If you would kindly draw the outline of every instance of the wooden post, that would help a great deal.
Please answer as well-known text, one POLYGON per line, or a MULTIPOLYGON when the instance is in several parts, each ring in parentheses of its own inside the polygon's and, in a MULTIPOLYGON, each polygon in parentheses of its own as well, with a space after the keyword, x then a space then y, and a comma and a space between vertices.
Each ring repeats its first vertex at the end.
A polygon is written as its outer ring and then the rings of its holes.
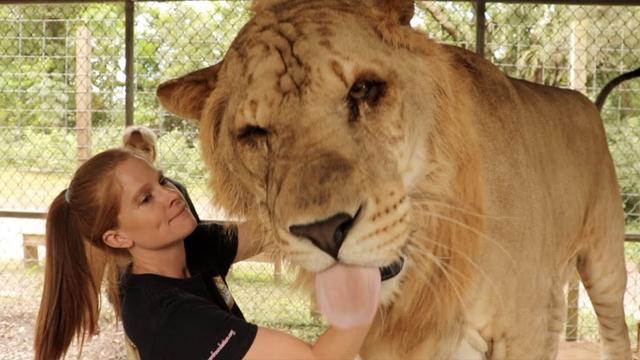
POLYGON ((276 284, 280 284, 282 281, 282 262, 281 258, 278 257, 273 259, 274 269, 274 279, 276 284))
POLYGON ((39 261, 38 246, 43 246, 45 243, 43 234, 23 233, 23 257, 24 267, 28 269, 35 266, 39 266, 39 261))
POLYGON ((588 49, 590 45, 589 43, 588 26, 588 20, 584 18, 575 21, 571 23, 572 30, 570 40, 569 68, 570 84, 571 88, 581 92, 586 95, 587 93, 587 67, 589 59, 589 54, 588 49))
POLYGON ((640 322, 638 322, 636 326, 636 352, 640 352, 640 322))
POLYGON ((75 86, 76 116, 76 123, 77 159, 79 166, 91 156, 91 71, 90 55, 91 57, 91 37, 89 29, 82 25, 77 31, 76 40, 76 63, 75 86))
MULTIPOLYGON (((588 53, 589 42, 587 28, 587 19, 583 17, 571 23, 572 29, 570 40, 569 68, 570 82, 570 87, 587 95, 587 75, 588 53)), ((567 307, 566 341, 576 341, 578 338, 579 308, 579 277, 576 272, 568 284, 567 307)))

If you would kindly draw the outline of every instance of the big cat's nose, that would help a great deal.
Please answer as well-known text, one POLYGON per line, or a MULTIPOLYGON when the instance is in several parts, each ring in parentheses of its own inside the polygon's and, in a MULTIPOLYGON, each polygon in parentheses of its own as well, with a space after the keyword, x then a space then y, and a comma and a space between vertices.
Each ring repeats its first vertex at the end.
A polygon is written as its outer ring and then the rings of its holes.
POLYGON ((292 234, 306 238, 310 240, 319 248, 328 254, 337 259, 339 250, 354 222, 354 218, 350 215, 345 213, 338 213, 324 220, 308 224, 290 225, 289 230, 292 234))

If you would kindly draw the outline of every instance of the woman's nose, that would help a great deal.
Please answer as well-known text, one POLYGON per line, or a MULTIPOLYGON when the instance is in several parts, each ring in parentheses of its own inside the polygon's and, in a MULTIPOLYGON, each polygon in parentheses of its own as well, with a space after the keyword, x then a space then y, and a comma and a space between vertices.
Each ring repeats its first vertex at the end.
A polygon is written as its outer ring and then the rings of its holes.
POLYGON ((182 204, 183 200, 181 193, 176 188, 172 187, 163 187, 163 189, 166 198, 170 207, 171 207, 182 204))

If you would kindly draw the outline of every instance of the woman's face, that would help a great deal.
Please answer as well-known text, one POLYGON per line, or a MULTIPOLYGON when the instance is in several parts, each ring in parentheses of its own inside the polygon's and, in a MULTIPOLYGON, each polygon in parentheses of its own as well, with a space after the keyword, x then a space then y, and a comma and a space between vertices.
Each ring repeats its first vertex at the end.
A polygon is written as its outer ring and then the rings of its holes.
POLYGON ((164 178, 161 173, 144 160, 133 157, 118 165, 115 171, 115 176, 122 188, 120 203, 120 211, 118 217, 118 231, 132 242, 131 251, 137 248, 143 250, 159 250, 179 243, 191 233, 196 227, 196 222, 183 197, 176 187, 164 178))

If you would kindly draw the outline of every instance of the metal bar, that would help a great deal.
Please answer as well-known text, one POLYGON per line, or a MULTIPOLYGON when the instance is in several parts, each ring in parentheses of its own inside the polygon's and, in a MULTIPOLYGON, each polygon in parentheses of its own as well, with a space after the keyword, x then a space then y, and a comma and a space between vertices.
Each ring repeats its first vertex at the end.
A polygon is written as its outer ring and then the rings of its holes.
POLYGON ((0 217, 12 218, 29 219, 46 219, 47 212, 29 211, 22 211, 4 210, 0 210, 0 217))
MULTIPOLYGON (((538 4, 546 4, 553 5, 551 4, 564 5, 623 5, 627 6, 634 5, 640 5, 640 1, 636 0, 614 0, 610 1, 596 0, 586 0, 582 1, 578 0, 564 0, 566 1, 558 0, 501 0, 503 1, 495 0, 487 0, 486 3, 510 3, 517 4, 521 3, 538 4)), ((470 1, 468 0, 449 0, 452 1, 470 1)))
MULTIPOLYGON (((47 212, 41 211, 33 211, 11 210, 0 210, 0 218, 7 218, 30 219, 46 219, 47 215, 47 212)), ((214 219, 202 219, 203 221, 208 222, 212 222, 223 225, 233 224, 237 224, 237 222, 231 221, 226 220, 222 221, 214 219)))
POLYGON ((76 4, 80 5, 88 3, 116 3, 120 2, 121 3, 126 0, 64 0, 0 0, 0 4, 13 4, 17 5, 28 4, 53 4, 51 5, 60 4, 76 4))
POLYGON ((134 116, 135 80, 134 51, 134 22, 135 12, 134 0, 127 0, 125 4, 125 72, 126 76, 125 85, 125 126, 132 125, 134 116))
MULTIPOLYGON (((5 4, 13 4, 17 5, 26 4, 53 4, 51 5, 60 4, 75 4, 80 5, 90 3, 124 3, 130 1, 130 0, 0 0, 0 5, 5 4)), ((192 0, 133 0, 131 1, 138 2, 181 2, 194 1, 192 0)))
POLYGON ((640 242, 640 233, 636 234, 625 234, 625 241, 630 242, 640 242))
MULTIPOLYGON (((0 210, 0 218, 4 217, 9 218, 37 219, 46 219, 47 212, 31 211, 26 211, 4 210, 0 210)), ((625 242, 640 242, 640 233, 629 233, 625 235, 625 242)), ((230 221, 216 221, 214 222, 224 224, 229 223, 234 223, 230 221)), ((210 219, 206 221, 211 221, 210 219)))
MULTIPOLYGON (((625 6, 640 5, 640 0, 613 0, 609 1, 601 0, 545 0, 486 0, 485 3, 515 3, 546 4, 569 5, 608 5, 625 6)), ((98 3, 124 3, 129 1, 138 2, 185 2, 191 0, 0 0, 0 4, 75 4, 98 3)), ((437 1, 445 1, 464 2, 477 1, 475 0, 434 0, 437 1)))
POLYGON ((476 53, 484 58, 485 50, 485 46, 486 16, 486 0, 477 0, 476 3, 476 53))

